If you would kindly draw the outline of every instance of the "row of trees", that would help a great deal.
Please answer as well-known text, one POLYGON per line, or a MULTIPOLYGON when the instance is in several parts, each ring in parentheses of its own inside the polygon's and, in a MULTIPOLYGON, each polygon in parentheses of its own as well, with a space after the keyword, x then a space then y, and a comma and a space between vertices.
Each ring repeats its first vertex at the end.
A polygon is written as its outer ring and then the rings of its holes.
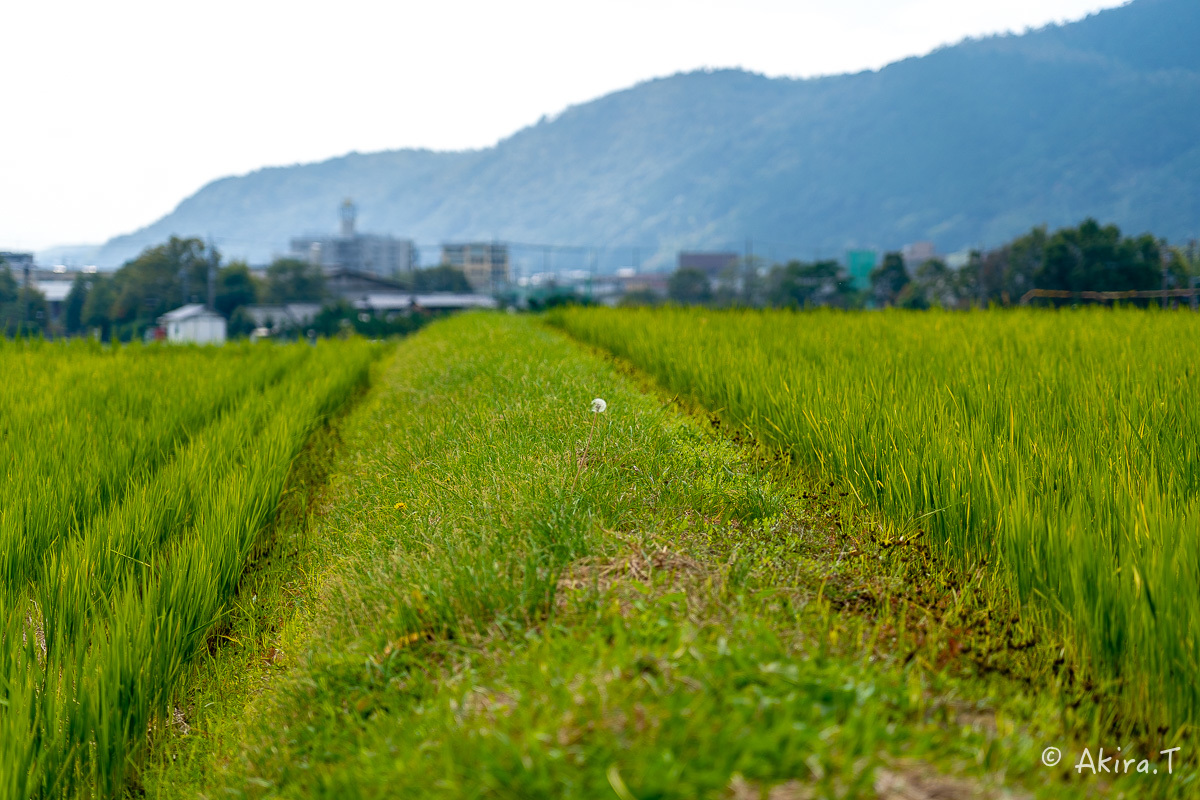
POLYGON ((0 335, 14 336, 23 331, 35 332, 41 330, 49 317, 44 296, 32 288, 20 287, 9 266, 0 258, 0 335))
MULTIPOLYGON (((906 264, 900 253, 887 253, 871 274, 869 287, 855 287, 837 261, 793 262, 766 267, 760 260, 742 260, 712 280, 701 270, 679 269, 668 280, 668 299, 678 303, 720 306, 801 307, 820 305, 847 308, 863 307, 946 308, 1014 304, 1031 289, 1078 291, 1118 291, 1160 289, 1165 282, 1168 288, 1187 287, 1200 276, 1200 254, 1194 244, 1188 249, 1168 248, 1149 234, 1126 238, 1115 225, 1102 226, 1090 218, 1078 226, 1050 232, 1041 226, 992 251, 971 253, 966 265, 954 270, 938 258, 919 264, 906 264)), ((652 303, 653 297, 639 295, 626 297, 627 304, 652 303)))
POLYGON ((124 340, 138 336, 164 313, 185 303, 205 303, 208 299, 210 274, 213 284, 213 305, 219 313, 233 320, 240 307, 257 303, 277 304, 303 302, 320 302, 324 296, 324 277, 320 268, 296 259, 277 259, 267 268, 265 280, 254 277, 246 263, 239 261, 223 263, 219 252, 199 239, 172 237, 167 243, 149 248, 114 272, 78 275, 65 301, 61 323, 67 335, 99 330, 104 339, 112 337, 124 340))
MULTIPOLYGON (((760 260, 751 258, 728 268, 713 281, 700 269, 679 269, 668 280, 668 299, 681 304, 702 304, 720 307, 734 306, 803 307, 814 305, 828 305, 838 307, 853 307, 861 305, 860 299, 836 261, 819 261, 811 263, 796 261, 766 267, 760 260)), ((643 295, 625 298, 627 304, 642 302, 649 298, 643 295)))
MULTIPOLYGON (((243 307, 258 304, 320 303, 329 306, 329 312, 319 319, 323 330, 349 319, 355 328, 364 323, 359 314, 329 297, 321 268, 301 259, 279 258, 270 264, 261 278, 254 276, 245 261, 224 262, 218 250, 197 238, 172 237, 168 242, 147 249, 112 273, 78 274, 63 304, 61 319, 51 322, 44 297, 34 289, 20 286, 7 265, 0 264, 0 327, 7 333, 79 335, 98 331, 104 339, 128 340, 142 335, 164 313, 186 303, 207 303, 210 275, 213 283, 214 309, 228 319, 231 336, 248 333, 254 326, 243 307)), ((408 289, 419 292, 446 291, 470 292, 470 285, 461 271, 445 266, 416 271, 400 282, 408 289)))
POLYGON ((1187 288, 1200 273, 1196 249, 1170 248, 1149 234, 1132 237, 1123 236, 1116 225, 1102 226, 1090 218, 1077 227, 1059 229, 1052 233, 1042 226, 992 251, 971 253, 967 265, 953 271, 938 259, 919 265, 912 276, 907 276, 897 254, 890 254, 872 276, 871 298, 878 304, 920 308, 933 306, 952 307, 1015 303, 1031 289, 1071 291, 1139 291, 1166 288, 1187 288))

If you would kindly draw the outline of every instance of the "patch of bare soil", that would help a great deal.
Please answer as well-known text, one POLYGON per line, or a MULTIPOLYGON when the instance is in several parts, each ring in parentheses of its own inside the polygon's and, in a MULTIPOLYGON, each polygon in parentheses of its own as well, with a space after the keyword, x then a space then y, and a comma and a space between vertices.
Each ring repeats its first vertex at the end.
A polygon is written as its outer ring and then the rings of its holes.
POLYGON ((596 557, 581 559, 570 566, 557 581, 556 604, 560 611, 569 606, 574 595, 581 592, 611 593, 618 601, 623 613, 627 613, 629 601, 635 596, 621 589, 634 582, 656 595, 683 591, 692 601, 698 599, 699 590, 711 586, 717 579, 716 574, 708 567, 692 558, 660 546, 656 549, 627 552, 619 556, 603 558, 596 557))

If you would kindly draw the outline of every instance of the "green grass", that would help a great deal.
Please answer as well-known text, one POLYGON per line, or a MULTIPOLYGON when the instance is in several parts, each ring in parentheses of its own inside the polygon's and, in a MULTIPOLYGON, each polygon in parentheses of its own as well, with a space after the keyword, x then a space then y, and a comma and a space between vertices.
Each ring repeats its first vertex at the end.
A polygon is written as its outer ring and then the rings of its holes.
POLYGON ((950 314, 725 313, 679 310, 657 312, 574 310, 557 315, 556 323, 583 340, 607 349, 654 375, 663 384, 789 453, 801 465, 830 478, 899 527, 919 528, 960 573, 985 564, 999 598, 1009 598, 1049 645, 1108 699, 1110 722, 1166 742, 1189 735, 1200 714, 1200 414, 1200 320, 1194 315, 1129 310, 950 314))
POLYGON ((26 400, 6 421, 3 446, 13 453, 4 490, 13 503, 4 508, 4 566, 6 573, 0 605, 0 797, 114 796, 123 792, 126 776, 144 755, 148 732, 172 718, 171 701, 193 657, 221 618, 262 529, 272 518, 293 458, 315 427, 365 381, 376 347, 353 340, 310 347, 175 348, 103 348, 81 343, 0 346, 0 368, 8 379, 29 378, 28 390, 42 393, 43 404, 26 400))
MULTIPOLYGON (((179 702, 191 732, 167 731, 138 779, 153 797, 596 797, 641 798, 868 797, 900 791, 1000 797, 1000 788, 1044 796, 1187 796, 1190 778, 1098 780, 1039 764, 1043 746, 1075 748, 1076 710, 961 656, 963 633, 947 627, 952 602, 936 555, 918 543, 889 547, 872 543, 865 531, 881 521, 813 480, 683 411, 639 376, 527 318, 469 314, 440 322, 400 344, 364 400, 337 426, 328 443, 329 477, 294 484, 306 500, 281 542, 289 557, 243 587, 234 605, 238 612, 179 702), (593 396, 609 402, 603 416, 588 412, 593 396)), ((1015 633, 996 620, 996 635, 1015 633)))

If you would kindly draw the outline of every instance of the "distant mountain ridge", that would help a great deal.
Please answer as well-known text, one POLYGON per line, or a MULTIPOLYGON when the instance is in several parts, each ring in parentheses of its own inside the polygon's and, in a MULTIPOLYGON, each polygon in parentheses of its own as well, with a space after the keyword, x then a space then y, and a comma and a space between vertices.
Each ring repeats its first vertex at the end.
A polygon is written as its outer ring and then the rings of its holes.
POLYGON ((211 182, 158 222, 104 244, 96 263, 113 266, 171 235, 215 235, 223 251, 258 262, 285 251, 290 236, 334 229, 336 208, 346 195, 358 202, 360 229, 406 236, 423 243, 472 238, 650 248, 639 254, 665 265, 677 248, 738 247, 747 239, 799 249, 795 255, 832 254, 851 246, 895 247, 928 238, 947 253, 967 246, 997 244, 1037 224, 1067 225, 1088 216, 1176 239, 1200 234, 1200 3, 1195 0, 1138 0, 1079 21, 1019 34, 968 40, 870 72, 805 80, 769 78, 737 70, 695 72, 652 80, 580 105, 524 129, 488 149, 458 152, 407 150, 348 155, 313 164, 268 168, 211 182))

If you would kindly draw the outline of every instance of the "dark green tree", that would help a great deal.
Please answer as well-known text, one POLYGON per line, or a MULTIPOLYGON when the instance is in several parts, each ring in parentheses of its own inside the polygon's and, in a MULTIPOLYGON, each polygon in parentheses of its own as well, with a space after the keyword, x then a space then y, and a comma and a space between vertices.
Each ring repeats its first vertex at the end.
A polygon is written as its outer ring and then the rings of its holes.
POLYGON ((1008 305, 1018 302, 1024 294, 1035 287, 1034 276, 1043 263, 1048 233, 1044 226, 1034 227, 1030 232, 986 253, 972 253, 971 258, 960 280, 965 284, 961 290, 964 295, 984 306, 993 303, 1008 305))
POLYGON ((81 310, 81 328, 85 330, 99 329, 102 340, 110 340, 113 322, 112 311, 117 296, 116 277, 97 274, 91 282, 81 310))
POLYGON ((19 286, 8 265, 0 259, 0 331, 10 336, 19 335, 33 335, 46 330, 49 322, 47 308, 44 295, 31 287, 19 286))
POLYGON ((23 287, 20 292, 18 300, 20 316, 25 328, 31 332, 44 332, 50 328, 49 309, 43 293, 31 287, 23 287))
POLYGON ((743 284, 745 271, 740 259, 721 270, 711 284, 712 289, 710 303, 716 307, 723 308, 740 306, 744 304, 743 284))
POLYGON ((910 281, 901 290, 894 300, 894 306, 909 310, 927 310, 930 306, 930 301, 923 287, 917 281, 910 281))
POLYGON ((574 289, 567 287, 553 287, 538 293, 532 294, 526 298, 527 306, 530 311, 537 312, 545 311, 554 308, 566 306, 589 306, 594 305, 594 301, 589 295, 577 293, 574 289))
POLYGON ((971 250, 968 257, 967 263, 958 269, 956 278, 959 296, 960 307, 981 306, 986 308, 988 301, 982 288, 982 274, 984 259, 984 253, 979 250, 971 250))
POLYGON ((170 310, 186 303, 201 303, 206 301, 209 264, 219 263, 219 254, 211 250, 198 238, 181 238, 172 236, 167 243, 146 249, 136 258, 123 265, 114 275, 115 298, 110 311, 111 320, 128 330, 137 331, 155 323, 158 317, 170 310))
POLYGON ((83 274, 77 274, 64 302, 63 313, 63 326, 66 334, 77 334, 83 330, 83 311, 90 288, 88 277, 83 274))
POLYGON ((652 307, 659 305, 663 299, 659 294, 648 288, 632 290, 623 294, 616 304, 620 307, 643 307, 647 306, 652 307))
POLYGON ((219 270, 217 275, 214 302, 217 312, 230 319, 234 311, 242 306, 255 304, 257 298, 258 287, 245 262, 234 261, 219 270))
POLYGON ((793 260, 786 264, 773 267, 767 278, 766 299, 769 305, 782 308, 801 308, 811 305, 832 305, 842 307, 846 306, 853 292, 837 261, 821 261, 810 263, 793 260))
POLYGON ((1166 250, 1165 255, 1171 286, 1184 288, 1189 286, 1191 279, 1200 274, 1200 261, 1196 258, 1194 245, 1187 247, 1173 246, 1166 250))
POLYGON ((951 270, 942 259, 931 259, 924 262, 918 267, 913 281, 906 285, 897 299, 897 304, 903 307, 916 308, 926 307, 957 308, 966 305, 969 301, 970 286, 969 275, 951 270))
POLYGON ((473 290, 463 271, 447 264, 435 267, 415 270, 412 277, 412 289, 417 292, 447 292, 468 293, 473 290))
POLYGON ((323 306, 313 321, 310 329, 322 336, 346 336, 356 334, 372 338, 403 336, 416 330, 441 314, 421 311, 380 313, 355 308, 343 299, 323 306))
POLYGON ((0 327, 8 336, 25 335, 34 335, 47 331, 49 324, 49 315, 44 295, 36 289, 29 287, 21 287, 16 290, 16 297, 13 301, 0 305, 0 327))
POLYGON ((684 305, 704 304, 711 300, 712 294, 708 277, 704 271, 694 268, 677 269, 670 277, 668 281, 668 296, 672 301, 684 305))
POLYGON ((256 323, 244 306, 236 306, 229 315, 227 323, 227 335, 231 338, 242 338, 251 334, 256 329, 256 323))
POLYGON ((325 297, 324 274, 319 266, 304 260, 292 258, 278 258, 268 266, 265 286, 263 287, 262 300, 268 304, 277 305, 291 303, 320 303, 325 297))
POLYGON ((758 256, 751 255, 740 258, 719 272, 715 281, 709 283, 712 287, 711 298, 708 302, 717 307, 760 307, 770 302, 767 298, 769 274, 765 260, 758 256))
POLYGON ((1036 287, 1036 275, 1044 261, 1049 236, 1045 226, 1034 227, 1028 234, 1014 240, 1009 247, 1005 259, 999 263, 1002 267, 999 299, 1006 304, 1017 302, 1026 292, 1036 287))
POLYGON ((1122 237, 1119 228, 1114 225, 1102 226, 1090 217, 1076 228, 1066 228, 1056 231, 1047 241, 1041 265, 1034 275, 1036 288, 1072 291, 1121 291, 1154 289, 1160 287, 1162 278, 1161 254, 1158 241, 1148 234, 1133 238, 1122 237))
POLYGON ((910 281, 902 255, 896 252, 886 253, 882 263, 870 272, 871 294, 877 306, 887 306, 894 305, 901 292, 910 281))
POLYGON ((0 259, 0 307, 6 306, 17 301, 19 289, 16 281, 8 264, 2 259, 0 259))

